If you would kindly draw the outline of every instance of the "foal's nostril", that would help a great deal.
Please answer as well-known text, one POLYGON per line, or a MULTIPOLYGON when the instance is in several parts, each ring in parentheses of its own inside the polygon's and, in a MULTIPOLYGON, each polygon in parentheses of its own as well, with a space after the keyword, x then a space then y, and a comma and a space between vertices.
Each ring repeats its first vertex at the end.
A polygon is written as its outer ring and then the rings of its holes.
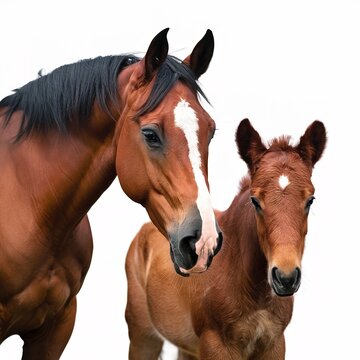
POLYGON ((279 271, 277 267, 273 267, 271 273, 273 281, 280 283, 281 283, 279 278, 280 276, 279 271))
POLYGON ((275 266, 272 270, 272 276, 275 283, 276 283, 285 289, 289 290, 292 289, 296 291, 299 286, 301 279, 301 271, 297 266, 290 274, 286 274, 284 273, 276 267, 275 266))
POLYGON ((297 267, 296 267, 293 273, 294 279, 294 285, 292 285, 296 288, 298 288, 300 284, 301 280, 301 269, 297 267))

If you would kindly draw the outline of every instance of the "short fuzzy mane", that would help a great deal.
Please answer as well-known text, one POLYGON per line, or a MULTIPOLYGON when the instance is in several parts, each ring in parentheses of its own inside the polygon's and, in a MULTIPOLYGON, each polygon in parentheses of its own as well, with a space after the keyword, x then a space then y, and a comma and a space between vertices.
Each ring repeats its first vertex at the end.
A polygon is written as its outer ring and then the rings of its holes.
POLYGON ((291 151, 295 148, 290 144, 291 139, 291 136, 283 135, 281 136, 273 139, 269 142, 269 146, 267 151, 291 151))

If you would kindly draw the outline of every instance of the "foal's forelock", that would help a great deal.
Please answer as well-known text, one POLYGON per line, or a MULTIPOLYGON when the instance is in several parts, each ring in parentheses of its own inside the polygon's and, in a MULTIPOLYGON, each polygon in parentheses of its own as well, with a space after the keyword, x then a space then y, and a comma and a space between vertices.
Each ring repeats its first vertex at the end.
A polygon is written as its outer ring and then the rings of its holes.
POLYGON ((217 244, 217 232, 214 212, 212 206, 209 192, 206 183, 204 175, 201 168, 201 157, 199 149, 199 142, 198 138, 199 134, 199 126, 198 119, 195 112, 185 100, 181 99, 174 110, 175 125, 183 131, 189 148, 189 158, 198 192, 196 203, 202 220, 202 231, 201 236, 196 245, 196 253, 199 257, 197 265, 203 267, 208 260, 208 253, 212 254, 217 244))

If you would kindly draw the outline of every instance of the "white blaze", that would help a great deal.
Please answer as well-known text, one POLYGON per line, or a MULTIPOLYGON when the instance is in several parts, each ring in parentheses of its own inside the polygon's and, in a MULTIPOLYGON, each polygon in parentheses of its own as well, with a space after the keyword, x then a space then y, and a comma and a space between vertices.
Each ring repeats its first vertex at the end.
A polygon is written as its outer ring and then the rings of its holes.
POLYGON ((284 190, 290 183, 289 178, 287 176, 283 175, 282 174, 279 178, 279 184, 280 188, 284 190))
POLYGON ((198 189, 198 197, 196 202, 202 221, 202 232, 201 237, 196 244, 196 252, 199 257, 198 262, 196 266, 205 266, 208 258, 208 254, 213 252, 216 246, 217 236, 217 232, 215 224, 215 217, 211 202, 210 196, 203 173, 201 169, 201 158, 199 149, 198 132, 199 128, 198 119, 195 112, 183 98, 177 105, 174 110, 175 120, 175 125, 182 130, 188 143, 189 153, 189 159, 193 170, 194 176, 198 189))

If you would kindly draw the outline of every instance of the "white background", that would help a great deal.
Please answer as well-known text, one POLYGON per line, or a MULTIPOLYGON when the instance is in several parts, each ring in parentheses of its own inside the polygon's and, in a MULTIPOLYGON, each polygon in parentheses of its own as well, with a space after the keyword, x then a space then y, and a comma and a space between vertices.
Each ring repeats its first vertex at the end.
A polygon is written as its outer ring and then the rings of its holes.
MULTIPOLYGON (((0 98, 36 77, 40 68, 48 72, 61 65, 86 58, 137 51, 142 57, 152 38, 165 27, 171 27, 168 36, 171 53, 181 58, 186 56, 209 27, 215 35, 214 59, 200 81, 213 106, 205 106, 217 123, 218 130, 210 147, 209 174, 214 208, 225 209, 237 191, 239 180, 247 171, 236 152, 234 134, 239 121, 247 116, 265 141, 282 134, 290 134, 295 142, 313 120, 318 119, 324 121, 328 134, 328 144, 324 155, 314 170, 313 181, 316 188, 316 199, 309 218, 309 231, 303 263, 303 281, 295 300, 293 319, 286 332, 287 360, 320 359, 360 359, 359 338, 359 221, 358 129, 360 116, 360 3, 356 1, 214 1, 206 0, 158 1, 122 1, 118 0, 86 1, 38 1, 0 0, 0 98)), ((94 255, 90 270, 78 298, 78 312, 75 330, 61 359, 127 359, 128 341, 124 312, 126 299, 126 284, 124 261, 128 245, 142 223, 148 219, 145 209, 129 200, 122 192, 116 180, 91 209, 90 216, 94 238, 94 255)), ((0 359, 17 360, 21 358, 21 340, 15 336, 6 340, 0 347, 0 359)), ((167 350, 164 359, 173 359, 172 351, 167 350)))

